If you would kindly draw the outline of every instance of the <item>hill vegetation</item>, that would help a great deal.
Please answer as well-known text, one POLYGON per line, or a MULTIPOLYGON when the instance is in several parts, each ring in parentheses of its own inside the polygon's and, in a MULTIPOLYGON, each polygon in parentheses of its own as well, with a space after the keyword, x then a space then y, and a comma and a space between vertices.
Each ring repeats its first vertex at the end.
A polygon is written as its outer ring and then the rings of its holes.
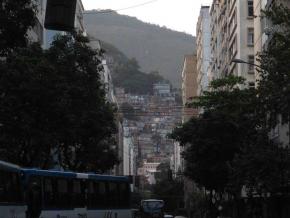
POLYGON ((141 71, 138 62, 135 58, 130 59, 115 47, 108 43, 102 42, 102 47, 105 51, 105 55, 107 56, 107 60, 109 60, 110 67, 112 71, 112 75, 114 86, 124 88, 126 93, 139 94, 152 94, 153 90, 153 84, 156 83, 166 81, 163 77, 159 75, 159 72, 155 71, 148 74, 141 71))

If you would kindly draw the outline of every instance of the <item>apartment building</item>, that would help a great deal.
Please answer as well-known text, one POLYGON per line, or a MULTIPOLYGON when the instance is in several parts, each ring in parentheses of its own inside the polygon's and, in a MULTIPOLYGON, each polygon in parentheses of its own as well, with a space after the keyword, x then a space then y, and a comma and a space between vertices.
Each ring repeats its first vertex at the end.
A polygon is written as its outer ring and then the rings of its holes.
MULTIPOLYGON (((254 14, 256 18, 255 17, 254 24, 254 51, 255 55, 257 55, 262 51, 267 48, 267 43, 268 45, 270 38, 271 40, 271 33, 272 31, 271 26, 271 22, 264 17, 262 16, 261 11, 266 10, 270 7, 274 0, 254 0, 254 14)), ((278 124, 270 133, 270 137, 275 140, 276 140, 284 145, 289 145, 289 124, 278 124)), ((283 3, 283 5, 289 7, 290 9, 290 1, 288 0, 277 0, 274 2, 279 3, 283 3)), ((255 76, 257 82, 259 79, 259 75, 258 71, 255 71, 255 76)), ((259 66, 259 63, 256 58, 255 60, 255 64, 259 66)), ((282 117, 278 117, 279 121, 282 117)))
MULTIPOLYGON (((198 83, 197 76, 198 78, 197 65, 197 55, 185 55, 182 73, 182 99, 183 103, 182 120, 183 123, 188 121, 192 116, 198 116, 198 110, 196 109, 186 107, 186 103, 189 103, 193 97, 196 97, 198 93, 198 83)), ((192 199, 192 195, 196 187, 193 181, 185 177, 184 180, 184 189, 185 193, 184 197, 185 207, 189 217, 192 217, 189 215, 193 212, 191 205, 193 205, 192 199)), ((178 153, 174 158, 178 161, 180 165, 175 165, 176 172, 173 173, 177 174, 180 168, 183 171, 185 163, 184 159, 180 158, 180 153, 182 153, 185 148, 180 148, 179 143, 175 144, 175 149, 178 153)))
POLYGON ((196 38, 197 60, 197 85, 198 83, 197 95, 199 96, 201 95, 203 91, 207 90, 209 82, 208 68, 210 63, 210 41, 211 37, 210 28, 210 12, 209 14, 210 7, 208 6, 202 6, 200 10, 200 14, 198 19, 196 33, 196 38))
POLYGON ((185 122, 189 120, 192 116, 197 114, 197 110, 196 109, 188 108, 186 107, 186 103, 190 102, 190 99, 197 96, 198 89, 197 76, 197 56, 195 55, 185 55, 182 73, 182 95, 183 107, 182 122, 185 122))
POLYGON ((243 77, 246 79, 248 86, 255 86, 255 78, 254 67, 251 65, 232 63, 232 59, 240 59, 254 64, 254 9, 253 0, 214 0, 211 7, 210 12, 211 23, 210 27, 211 35, 211 58, 209 70, 212 74, 214 79, 223 77, 230 74, 243 77))

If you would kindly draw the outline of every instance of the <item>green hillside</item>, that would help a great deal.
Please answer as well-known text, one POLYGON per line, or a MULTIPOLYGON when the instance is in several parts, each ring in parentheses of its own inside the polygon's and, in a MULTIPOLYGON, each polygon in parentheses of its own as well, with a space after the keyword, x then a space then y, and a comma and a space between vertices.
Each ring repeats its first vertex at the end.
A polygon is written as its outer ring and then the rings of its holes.
POLYGON ((151 72, 147 74, 141 71, 137 60, 133 58, 134 59, 129 59, 124 54, 111 44, 101 41, 101 46, 105 51, 105 55, 109 63, 111 70, 114 86, 119 87, 123 87, 127 93, 138 94, 152 94, 153 89, 152 88, 154 83, 160 82, 166 80, 161 76, 160 76, 158 72, 151 72))

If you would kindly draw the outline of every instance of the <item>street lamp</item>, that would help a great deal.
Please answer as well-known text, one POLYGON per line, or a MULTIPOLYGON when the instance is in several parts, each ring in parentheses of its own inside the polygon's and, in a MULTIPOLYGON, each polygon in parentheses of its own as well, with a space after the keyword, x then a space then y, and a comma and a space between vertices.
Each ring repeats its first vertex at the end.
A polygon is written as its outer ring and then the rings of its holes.
POLYGON ((249 62, 247 62, 241 59, 233 59, 232 58, 231 63, 238 63, 251 65, 256 67, 262 70, 264 70, 262 67, 256 64, 249 62))

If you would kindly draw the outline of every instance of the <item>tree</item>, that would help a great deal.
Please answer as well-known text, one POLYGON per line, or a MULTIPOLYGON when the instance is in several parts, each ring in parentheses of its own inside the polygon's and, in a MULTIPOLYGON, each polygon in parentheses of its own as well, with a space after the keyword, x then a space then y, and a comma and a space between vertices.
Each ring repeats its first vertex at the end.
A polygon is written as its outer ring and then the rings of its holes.
POLYGON ((116 130, 114 115, 114 108, 105 99, 105 93, 99 77, 100 66, 101 62, 99 57, 101 54, 97 51, 92 50, 86 45, 87 39, 81 36, 74 37, 70 36, 58 36, 48 51, 48 57, 52 62, 57 64, 57 68, 58 74, 63 76, 60 85, 64 88, 62 98, 59 105, 62 111, 60 123, 58 129, 61 134, 60 151, 62 161, 67 167, 79 170, 89 170, 93 166, 102 171, 112 167, 117 161, 115 156, 112 152, 112 146, 115 142, 112 139, 112 135, 116 130), (71 158, 72 150, 75 156, 75 160, 71 158), (66 113, 68 108, 70 108, 69 113, 66 113), (100 155, 97 159, 96 154, 100 155))
POLYGON ((226 78, 216 80, 211 83, 211 91, 204 92, 204 95, 194 99, 190 106, 202 108, 204 112, 200 117, 194 117, 189 121, 181 126, 176 128, 171 135, 172 138, 180 142, 182 146, 185 146, 185 151, 183 155, 186 161, 186 165, 185 174, 195 181, 199 185, 209 190, 213 190, 223 193, 229 182, 231 174, 231 164, 236 154, 251 141, 255 134, 259 118, 255 116, 255 90, 251 89, 240 89, 239 86, 243 85, 244 79, 238 77, 230 76, 226 78))
POLYGON ((160 74, 156 72, 152 72, 148 74, 147 74, 141 71, 138 63, 135 58, 128 60, 124 63, 120 63, 116 68, 114 73, 113 74, 113 81, 115 86, 125 88, 125 91, 130 93, 143 94, 149 94, 153 93, 153 84, 164 80, 162 76, 158 75, 160 74))
MULTIPOLYGON (((210 91, 204 93, 204 95, 194 99, 188 106, 201 108, 204 112, 198 117, 194 117, 183 125, 176 128, 170 136, 181 143, 185 148, 183 155, 186 161, 185 167, 185 175, 189 177, 193 180, 200 186, 205 188, 210 191, 210 202, 213 197, 222 201, 222 193, 230 194, 235 200, 239 199, 242 188, 246 187, 248 197, 256 195, 264 196, 268 193, 274 194, 281 193, 281 188, 285 187, 286 182, 285 178, 289 178, 289 172, 290 162, 288 156, 289 148, 281 148, 273 141, 269 137, 269 128, 267 128, 267 113, 259 108, 263 106, 256 89, 241 89, 244 79, 238 77, 230 76, 225 78, 216 80, 211 83, 210 91)), ((215 208, 213 205, 208 208, 215 208)))
MULTIPOLYGON (((282 5, 278 5, 274 3, 270 9, 264 12, 265 19, 267 19, 272 22, 272 33, 267 48, 260 53, 259 58, 261 69, 259 73, 260 78, 259 80, 258 93, 262 102, 263 106, 262 108, 269 118, 268 120, 269 128, 274 128, 278 123, 285 124, 290 123, 290 65, 289 61, 290 51, 290 10, 282 5)), ((290 130, 290 124, 289 126, 289 132, 290 130)), ((289 138, 290 140, 290 133, 289 138)))
POLYGON ((36 6, 34 0, 13 0, 15 1, 7 0, 1 0, 0 3, 0 56, 5 56, 14 49, 20 47, 26 47, 28 40, 27 35, 27 31, 34 26, 36 18, 35 13, 36 15, 36 6))
POLYGON ((56 145, 57 142, 52 131, 55 126, 52 121, 54 116, 53 111, 55 111, 56 87, 55 82, 59 79, 54 66, 45 58, 45 54, 38 45, 32 45, 27 48, 17 49, 8 55, 6 60, 1 60, 0 67, 0 91, 1 95, 0 106, 0 119, 1 125, 0 132, 1 160, 5 160, 14 163, 29 167, 36 166, 47 167, 50 161, 50 152, 52 145, 56 145))
POLYGON ((165 162, 166 163, 161 163, 157 168, 158 174, 156 174, 156 183, 153 187, 152 192, 154 198, 161 199, 165 201, 165 211, 167 212, 174 213, 180 206, 183 201, 183 184, 181 181, 172 179, 171 171, 169 163, 165 162))
POLYGON ((87 39, 81 36, 66 35, 56 37, 48 51, 43 51, 39 46, 34 44, 26 48, 16 50, 1 62, 0 89, 1 96, 0 107, 1 132, 0 143, 2 150, 1 154, 3 159, 25 166, 35 166, 44 168, 51 167, 51 160, 53 155, 64 169, 101 172, 111 168, 117 161, 114 149, 114 139, 113 135, 116 131, 114 116, 114 107, 105 98, 105 93, 99 77, 101 64, 99 51, 92 50, 86 45, 87 39))

